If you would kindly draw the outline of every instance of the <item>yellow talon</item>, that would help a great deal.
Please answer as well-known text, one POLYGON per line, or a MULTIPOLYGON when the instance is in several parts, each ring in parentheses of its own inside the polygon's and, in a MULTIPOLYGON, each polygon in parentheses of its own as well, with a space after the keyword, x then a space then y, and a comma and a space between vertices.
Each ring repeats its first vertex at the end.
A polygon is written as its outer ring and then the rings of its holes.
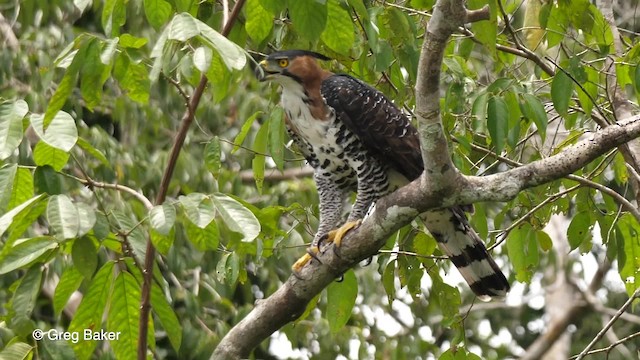
MULTIPOLYGON (((325 241, 327 244, 334 243, 336 247, 341 246, 342 239, 348 232, 357 227, 361 224, 361 220, 357 220, 355 221, 351 221, 346 223, 339 228, 329 232, 325 241)), ((299 273, 305 265, 315 258, 317 259, 317 255, 320 251, 319 246, 310 246, 305 254, 300 258, 292 265, 292 269, 295 273, 299 273)))
POLYGON ((297 273, 301 271, 301 270, 305 265, 311 261, 319 251, 320 250, 316 247, 311 246, 306 250, 309 251, 305 254, 295 262, 292 266, 292 270, 297 273))
POLYGON ((341 243, 344 236, 351 230, 358 227, 361 223, 361 220, 357 220, 355 221, 351 221, 346 223, 338 229, 333 230, 329 232, 327 242, 329 243, 333 242, 337 248, 338 247, 341 246, 341 243))

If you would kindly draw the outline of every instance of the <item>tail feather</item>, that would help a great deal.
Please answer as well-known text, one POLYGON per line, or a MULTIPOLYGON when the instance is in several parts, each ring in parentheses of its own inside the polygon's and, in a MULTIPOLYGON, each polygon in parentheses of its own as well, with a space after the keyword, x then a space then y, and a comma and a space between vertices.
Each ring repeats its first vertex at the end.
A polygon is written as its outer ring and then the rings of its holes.
POLYGON ((504 297, 510 288, 508 281, 496 263, 487 251, 485 245, 477 234, 471 227, 462 208, 456 207, 440 210, 427 212, 421 216, 427 228, 437 241, 441 249, 452 261, 475 294, 482 300, 487 300, 491 297, 504 297))

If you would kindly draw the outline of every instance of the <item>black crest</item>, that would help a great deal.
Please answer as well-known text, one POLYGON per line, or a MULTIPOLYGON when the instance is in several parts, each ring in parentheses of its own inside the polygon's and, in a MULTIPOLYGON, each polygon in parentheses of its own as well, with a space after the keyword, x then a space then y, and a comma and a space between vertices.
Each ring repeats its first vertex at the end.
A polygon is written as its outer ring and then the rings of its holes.
POLYGON ((316 58, 320 60, 331 60, 331 58, 321 54, 312 51, 304 50, 283 50, 272 53, 267 56, 267 59, 272 59, 285 58, 292 59, 296 57, 303 56, 310 56, 316 58))

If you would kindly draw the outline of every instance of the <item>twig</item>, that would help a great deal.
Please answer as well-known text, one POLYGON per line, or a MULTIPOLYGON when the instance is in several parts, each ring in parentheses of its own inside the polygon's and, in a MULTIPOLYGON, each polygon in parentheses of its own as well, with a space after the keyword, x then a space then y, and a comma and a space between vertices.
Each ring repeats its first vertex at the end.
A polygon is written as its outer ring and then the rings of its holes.
POLYGON ((637 288, 632 295, 612 317, 609 321, 598 333, 594 338, 575 358, 575 360, 580 360, 584 358, 594 346, 620 317, 633 302, 636 298, 640 298, 640 288, 637 288))

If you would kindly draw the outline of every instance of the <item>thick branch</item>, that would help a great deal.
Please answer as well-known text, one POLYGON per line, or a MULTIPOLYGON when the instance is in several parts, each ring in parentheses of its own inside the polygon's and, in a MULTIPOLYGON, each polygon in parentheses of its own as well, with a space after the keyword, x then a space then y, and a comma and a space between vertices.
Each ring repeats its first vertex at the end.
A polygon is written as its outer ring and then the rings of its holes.
POLYGON ((610 149, 619 146, 640 136, 640 115, 637 115, 592 134, 591 138, 583 140, 559 153, 553 156, 530 163, 521 167, 504 172, 484 177, 460 177, 467 183, 460 191, 459 195, 442 202, 447 206, 457 203, 468 204, 479 201, 507 201, 513 198, 522 190, 555 180, 572 173, 581 168, 610 149))
POLYGON ((444 187, 452 184, 458 172, 452 162, 448 147, 447 137, 445 134, 440 115, 439 103, 440 93, 440 76, 444 52, 450 36, 468 21, 487 19, 489 14, 488 7, 471 12, 466 10, 462 0, 450 0, 448 1, 438 1, 434 8, 432 17, 427 26, 427 32, 422 48, 418 67, 416 87, 416 113, 418 120, 418 129, 420 134, 423 159, 426 171, 426 179, 429 183, 444 187))

